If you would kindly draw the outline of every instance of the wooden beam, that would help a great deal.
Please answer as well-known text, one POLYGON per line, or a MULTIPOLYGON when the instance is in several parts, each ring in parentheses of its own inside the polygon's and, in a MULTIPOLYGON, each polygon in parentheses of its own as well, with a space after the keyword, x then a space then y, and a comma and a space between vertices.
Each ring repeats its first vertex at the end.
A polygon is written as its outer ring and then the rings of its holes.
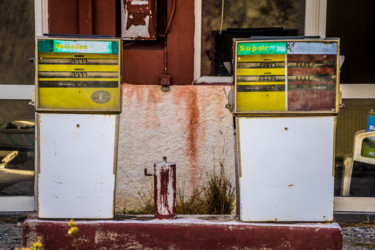
POLYGON ((92 0, 79 0, 79 34, 90 35, 94 34, 93 33, 93 7, 92 0))

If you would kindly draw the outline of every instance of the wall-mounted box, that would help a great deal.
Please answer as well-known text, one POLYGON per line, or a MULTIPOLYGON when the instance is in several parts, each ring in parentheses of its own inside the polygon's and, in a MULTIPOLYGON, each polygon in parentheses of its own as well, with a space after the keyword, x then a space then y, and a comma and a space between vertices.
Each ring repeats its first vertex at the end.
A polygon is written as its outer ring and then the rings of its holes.
POLYGON ((102 38, 89 39, 58 37, 36 37, 36 111, 65 112, 120 112, 120 101, 121 69, 121 53, 122 43, 120 39, 100 39, 102 38))
POLYGON ((121 8, 122 32, 122 38, 125 40, 155 40, 157 36, 157 0, 123 0, 121 8))
POLYGON ((234 93, 235 107, 234 111, 235 115, 260 114, 310 114, 314 113, 323 114, 336 114, 339 110, 339 39, 325 39, 307 40, 303 39, 291 40, 266 40, 234 39, 234 81, 235 89, 234 93))

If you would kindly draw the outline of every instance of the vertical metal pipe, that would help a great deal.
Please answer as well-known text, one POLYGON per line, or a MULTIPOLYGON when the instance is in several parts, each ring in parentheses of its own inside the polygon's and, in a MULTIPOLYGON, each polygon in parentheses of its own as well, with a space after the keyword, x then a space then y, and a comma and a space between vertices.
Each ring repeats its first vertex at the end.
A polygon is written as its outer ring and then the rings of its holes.
POLYGON ((154 191, 155 213, 155 219, 172 219, 176 218, 176 164, 167 162, 165 156, 164 162, 154 163, 154 191))

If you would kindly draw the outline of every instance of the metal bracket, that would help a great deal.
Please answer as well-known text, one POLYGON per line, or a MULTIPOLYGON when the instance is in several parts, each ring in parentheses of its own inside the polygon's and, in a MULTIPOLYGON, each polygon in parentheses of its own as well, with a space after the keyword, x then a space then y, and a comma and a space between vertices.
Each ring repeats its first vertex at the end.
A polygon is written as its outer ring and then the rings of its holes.
POLYGON ((144 175, 147 176, 153 176, 153 174, 148 174, 147 172, 147 168, 144 168, 144 175))

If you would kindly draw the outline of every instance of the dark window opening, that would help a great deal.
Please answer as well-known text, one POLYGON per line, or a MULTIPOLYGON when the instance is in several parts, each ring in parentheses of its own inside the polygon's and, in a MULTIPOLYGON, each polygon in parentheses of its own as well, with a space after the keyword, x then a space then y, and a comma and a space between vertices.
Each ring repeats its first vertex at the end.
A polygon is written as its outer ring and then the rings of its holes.
POLYGON ((375 7, 375 2, 370 0, 362 1, 358 4, 353 4, 353 1, 347 0, 341 1, 327 1, 327 20, 326 33, 327 37, 340 37, 340 53, 346 57, 341 68, 341 74, 340 79, 341 83, 375 83, 375 62, 373 59, 375 56, 375 50, 373 47, 375 43, 375 24, 372 20, 375 7))
POLYGON ((304 35, 305 9, 305 1, 294 0, 282 1, 268 0, 264 1, 254 0, 225 0, 223 7, 222 1, 210 0, 203 0, 202 5, 201 69, 201 76, 231 76, 229 66, 232 55, 232 38, 249 38, 252 36, 287 36, 304 35))

